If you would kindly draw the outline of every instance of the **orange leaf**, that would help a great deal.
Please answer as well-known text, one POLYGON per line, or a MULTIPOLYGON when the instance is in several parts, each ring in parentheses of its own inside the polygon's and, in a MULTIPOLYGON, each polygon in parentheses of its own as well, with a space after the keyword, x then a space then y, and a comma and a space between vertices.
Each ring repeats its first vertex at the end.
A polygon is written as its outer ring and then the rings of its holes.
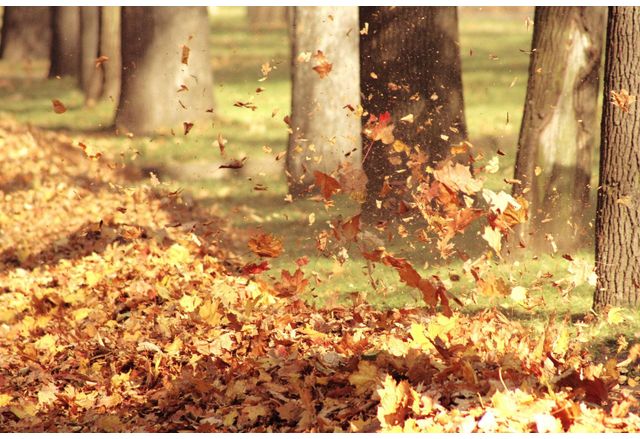
POLYGON ((316 185, 319 187, 323 197, 326 200, 330 199, 332 195, 340 191, 341 187, 338 181, 334 178, 326 174, 319 171, 314 171, 315 181, 316 185))
POLYGON ((52 101, 53 109, 55 113, 60 114, 65 113, 67 110, 66 106, 59 100, 55 99, 53 100, 52 101))

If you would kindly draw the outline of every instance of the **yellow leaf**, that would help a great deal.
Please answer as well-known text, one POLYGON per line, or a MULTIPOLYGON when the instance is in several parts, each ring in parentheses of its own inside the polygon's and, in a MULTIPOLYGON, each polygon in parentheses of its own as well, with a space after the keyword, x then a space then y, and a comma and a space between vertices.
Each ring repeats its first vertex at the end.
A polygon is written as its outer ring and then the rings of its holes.
POLYGON ((176 337, 172 343, 165 348, 166 351, 169 356, 175 357, 180 355, 180 352, 183 346, 183 344, 182 340, 178 337, 176 337))
POLYGON ((499 170, 499 156, 495 155, 492 159, 491 158, 485 167, 486 172, 493 174, 497 173, 499 170))
POLYGON ((396 152, 401 153, 399 152, 404 152, 409 155, 410 149, 408 145, 407 145, 403 142, 399 140, 395 140, 392 145, 393 150, 396 152))
POLYGON ((191 258, 190 255, 189 250, 183 246, 179 244, 175 243, 167 251, 167 256, 169 261, 173 264, 181 264, 189 262, 191 258))
POLYGON ((415 344, 419 347, 426 350, 430 350, 432 345, 426 336, 426 332, 425 328, 422 324, 412 323, 410 330, 410 334, 415 344))
POLYGON ((526 300, 527 294, 527 289, 524 287, 520 286, 516 286, 511 289, 511 293, 510 296, 513 301, 520 303, 526 300))
POLYGON ((13 398, 11 395, 2 393, 4 394, 0 394, 0 407, 4 407, 8 405, 12 400, 13 398))
POLYGON ((494 229, 490 226, 485 226, 484 232, 482 238, 486 240, 491 248, 493 248, 499 254, 501 249, 501 244, 502 234, 498 229, 494 229))
POLYGON ((219 311, 217 302, 206 301, 202 305, 199 310, 199 315, 201 318, 212 326, 216 326, 220 323, 223 316, 219 311))
POLYGON ((99 274, 92 271, 86 271, 85 276, 86 282, 89 287, 94 287, 101 280, 102 276, 99 274))
POLYGON ((39 350, 46 351, 55 352, 56 347, 56 343, 59 337, 50 334, 46 334, 39 339, 35 343, 35 348, 39 350))
POLYGON ((616 307, 612 307, 609 311, 607 315, 607 322, 612 325, 619 324, 624 322, 625 318, 623 314, 624 310, 622 308, 616 307))
POLYGON ((458 317, 454 316, 450 317, 450 318, 442 314, 438 314, 434 319, 430 320, 429 324, 427 328, 427 336, 433 340, 437 337, 444 338, 458 325, 458 317))
POLYGON ((203 302, 201 298, 197 296, 185 294, 182 297, 179 302, 180 306, 187 312, 191 312, 195 311, 202 302, 203 302))
POLYGON ((73 313, 73 317, 76 322, 80 322, 88 317, 92 310, 93 309, 87 308, 79 308, 81 309, 74 310, 73 313))
POLYGON ((38 406, 41 407, 49 404, 53 402, 57 399, 57 388, 53 383, 49 383, 48 385, 39 390, 37 394, 38 400, 38 406))
POLYGON ((358 365, 358 370, 350 375, 349 382, 356 387, 356 393, 361 394, 366 393, 371 388, 375 386, 378 381, 378 370, 374 363, 366 361, 360 361, 358 365))

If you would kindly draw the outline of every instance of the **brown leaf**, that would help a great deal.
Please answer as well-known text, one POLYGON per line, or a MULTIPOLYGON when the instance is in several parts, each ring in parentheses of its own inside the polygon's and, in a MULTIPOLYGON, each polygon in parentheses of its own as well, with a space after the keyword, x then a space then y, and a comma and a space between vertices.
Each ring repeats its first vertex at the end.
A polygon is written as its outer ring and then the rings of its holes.
POLYGON ((249 247, 257 256, 274 258, 279 256, 283 251, 282 241, 277 238, 273 235, 266 233, 258 233, 249 239, 248 244, 249 247))
POLYGON ((55 99, 53 100, 52 101, 53 109, 55 113, 60 114, 65 113, 67 110, 66 106, 59 100, 55 99))
POLYGON ((181 63, 187 65, 188 65, 188 62, 190 53, 190 49, 187 45, 183 45, 182 48, 181 59, 181 63))
POLYGON ((326 174, 319 171, 314 171, 315 183, 318 188, 319 188, 324 199, 327 200, 331 198, 330 197, 342 189, 338 181, 334 178, 326 174))
POLYGON ((325 78, 330 73, 332 69, 332 65, 321 50, 318 50, 312 57, 317 63, 313 68, 319 75, 321 79, 325 78))
POLYGON ((193 123, 187 122, 183 122, 184 131, 184 135, 186 135, 190 132, 194 125, 193 123))

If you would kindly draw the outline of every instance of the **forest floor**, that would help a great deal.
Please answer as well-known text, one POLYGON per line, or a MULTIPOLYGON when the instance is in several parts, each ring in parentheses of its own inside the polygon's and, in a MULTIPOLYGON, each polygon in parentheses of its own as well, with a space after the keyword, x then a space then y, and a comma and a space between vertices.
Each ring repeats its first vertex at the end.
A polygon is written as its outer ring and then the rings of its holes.
MULTIPOLYGON (((373 405, 357 413, 345 412, 350 403, 323 416, 309 401, 289 403, 290 395, 278 402, 250 401, 235 413, 229 408, 239 396, 240 387, 273 380, 272 392, 282 392, 282 374, 292 374, 302 366, 289 349, 293 340, 248 340, 237 334, 258 326, 266 307, 274 307, 267 324, 275 334, 289 326, 304 328, 301 343, 319 343, 352 359, 323 357, 323 381, 338 364, 350 363, 336 383, 307 398, 316 398, 325 391, 349 393, 356 387, 358 399, 367 400, 384 372, 411 377, 412 362, 378 354, 382 345, 396 342, 397 352, 434 350, 421 333, 448 339, 448 348, 493 342, 488 337, 471 340, 464 332, 483 324, 497 333, 499 359, 448 352, 434 370, 442 374, 449 366, 456 379, 467 384, 446 390, 447 398, 476 381, 465 362, 480 376, 493 376, 507 356, 561 355, 577 369, 580 352, 587 346, 600 360, 624 354, 640 335, 640 320, 628 310, 597 320, 590 315, 592 288, 587 279, 594 258, 589 243, 569 258, 554 253, 507 262, 497 259, 492 263, 494 272, 513 286, 525 286, 535 307, 525 307, 516 296, 487 297, 477 293, 473 279, 458 261, 440 259, 428 245, 416 240, 398 239, 386 245, 396 256, 408 259, 422 276, 437 275, 462 302, 452 321, 442 320, 441 327, 431 327, 421 309, 422 297, 402 282, 393 267, 377 266, 373 274, 379 286, 374 292, 364 258, 354 252, 344 261, 317 253, 316 236, 335 216, 351 217, 359 207, 343 195, 329 211, 318 201, 287 202, 281 154, 286 148, 287 130, 282 118, 289 112, 289 48, 286 31, 248 32, 242 8, 219 8, 213 19, 212 47, 216 110, 211 126, 195 127, 188 136, 126 137, 112 133, 113 102, 86 109, 81 94, 69 80, 42 80, 47 65, 36 62, 20 66, 0 64, 0 109, 10 121, 2 150, 11 160, 34 160, 20 172, 6 169, 1 191, 16 198, 27 223, 30 209, 54 210, 45 197, 74 188, 95 204, 71 207, 70 200, 49 217, 57 221, 50 230, 34 222, 32 236, 3 230, 15 217, 3 216, 2 268, 6 300, 17 300, 31 290, 41 295, 4 312, 5 326, 35 306, 36 316, 9 331, 14 338, 29 331, 40 338, 28 342, 22 361, 53 364, 83 341, 68 339, 69 326, 90 333, 85 360, 54 376, 58 388, 72 393, 55 399, 41 386, 27 371, 23 377, 37 399, 10 420, 28 429, 29 410, 77 410, 85 417, 75 425, 80 430, 100 417, 112 431, 141 424, 133 419, 109 418, 113 406, 119 414, 139 403, 144 392, 183 392, 182 388, 161 385, 159 369, 172 377, 190 354, 207 356, 206 348, 249 355, 253 343, 268 351, 265 363, 284 356, 272 378, 241 375, 248 363, 233 364, 240 386, 216 400, 202 403, 206 377, 184 377, 183 384, 193 389, 194 414, 181 405, 174 420, 163 419, 160 429, 186 429, 192 416, 209 429, 237 431, 256 428, 267 419, 278 419, 280 429, 370 429, 386 422, 373 405), (175 335, 195 330, 185 319, 209 321, 209 331, 219 331, 220 319, 230 319, 205 293, 214 286, 243 292, 234 299, 216 298, 231 310, 248 298, 258 311, 232 312, 246 326, 226 328, 229 346, 204 347, 175 335), (283 241, 284 254, 269 261, 271 269, 249 281, 221 276, 223 286, 211 281, 212 273, 240 273, 256 260, 245 243, 258 232, 272 233, 283 241), (313 278, 298 301, 283 298, 270 285, 282 282, 281 270, 294 271, 305 256, 304 270, 313 278), (339 307, 349 318, 380 329, 368 344, 353 346, 364 336, 356 324, 328 337, 317 334, 336 324, 333 314, 306 307, 316 305, 327 311, 339 307), (103 162, 125 166, 126 175, 113 176, 78 151, 52 171, 45 155, 73 149, 81 141, 90 155, 101 152, 103 162), (158 266, 129 279, 112 276, 117 267, 150 254, 157 256, 158 266), (97 374, 110 381, 103 395, 98 387, 69 390, 60 384, 60 373, 72 381, 97 374), (130 332, 129 349, 118 355, 114 371, 94 358, 113 355, 112 342, 130 332), (168 282, 156 308, 143 301, 149 283, 157 290, 157 282, 168 282), (104 400, 100 410, 87 412, 76 402, 90 394, 104 400), (192 283, 175 277, 179 263, 198 267, 192 283), (161 336, 145 332, 140 322, 150 313, 156 316, 161 336), (248 156, 245 168, 235 171, 217 169, 220 163, 248 156), (111 329, 110 341, 100 340, 99 322, 126 323, 111 329), (98 288, 113 300, 104 303, 86 295, 89 288, 98 288), (380 328, 392 315, 402 327, 397 334, 380 328), (53 295, 61 284, 78 292, 70 299, 53 295), (68 109, 63 115, 51 111, 52 99, 62 100, 68 109), (289 425, 297 412, 314 418, 301 426, 289 425), (116 209, 104 223, 110 236, 100 238, 100 217, 116 209), (219 134, 229 141, 223 159, 216 144, 219 134), (253 100, 258 109, 234 108, 235 101, 253 100), (153 206, 146 214, 135 207, 136 196, 153 206), (117 240, 132 252, 124 256, 109 245, 117 240), (261 65, 268 62, 273 69, 262 83, 261 65), (36 127, 34 145, 23 129, 26 125, 36 127), (128 405, 109 399, 116 387, 128 405), (57 328, 53 341, 42 330, 50 324, 57 328), (131 360, 141 352, 148 356, 144 364, 131 360), (33 151, 48 142, 65 146, 33 151), (129 292, 125 299, 112 289, 118 286, 129 292), (48 181, 46 176, 58 172, 65 178, 48 181), (82 241, 89 235, 98 237, 90 245, 82 241), (73 322, 59 315, 72 310, 73 322), (34 196, 42 186, 51 193, 34 196), (257 96, 254 92, 258 85, 266 89, 257 96), (80 171, 94 174, 84 181, 80 171), (190 230, 196 221, 204 230, 190 230), (210 253, 206 244, 219 243, 210 253), (217 413, 209 404, 226 408, 217 413), (39 268, 40 260, 54 268, 39 268), (174 244, 165 245, 165 232, 174 244), (178 294, 187 285, 194 291, 178 294), (546 344, 540 348, 533 341, 540 339, 546 344), (173 231, 165 226, 180 223, 173 231)), ((462 10, 460 25, 466 111, 472 144, 490 157, 501 149, 500 169, 484 183, 488 189, 510 191, 504 179, 512 176, 517 134, 526 84, 530 38, 526 9, 510 15, 468 8, 462 10)), ((456 243, 475 258, 487 250, 477 230, 470 230, 456 243)), ((572 386, 593 397, 591 388, 620 378, 604 371, 590 372, 593 383, 572 386)), ((501 377, 512 389, 531 379, 516 374, 501 377)), ((538 391, 541 377, 558 376, 560 369, 539 374, 529 384, 538 391)), ((433 420, 436 412, 415 410, 415 418, 433 420)), ((0 409, 17 401, 10 391, 4 402, 0 393, 0 409)), ((12 353, 5 361, 19 364, 14 348, 3 347, 12 353)), ((478 392, 490 398, 495 389, 484 388, 478 392)), ((223 365, 213 364, 204 367, 211 374, 223 365)), ((494 429, 507 428, 511 423, 498 421, 494 429)), ((476 421, 487 413, 465 414, 476 421)), ((533 429, 530 419, 518 428, 533 429)))

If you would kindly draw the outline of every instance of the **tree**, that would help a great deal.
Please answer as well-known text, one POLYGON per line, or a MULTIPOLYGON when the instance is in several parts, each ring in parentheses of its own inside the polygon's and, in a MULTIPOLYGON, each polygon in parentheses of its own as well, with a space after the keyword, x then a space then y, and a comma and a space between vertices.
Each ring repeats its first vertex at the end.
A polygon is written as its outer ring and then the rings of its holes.
POLYGON ((99 8, 98 50, 97 57, 91 60, 92 71, 89 86, 88 84, 86 98, 87 104, 91 105, 103 98, 108 98, 117 103, 120 90, 121 69, 120 6, 104 6, 99 8))
POLYGON ((51 24, 52 40, 51 44, 49 78, 68 76, 75 77, 79 77, 79 63, 80 15, 80 8, 76 6, 53 6, 51 9, 51 24))
POLYGON ((139 134, 153 133, 158 131, 196 122, 207 118, 213 110, 211 60, 209 54, 209 21, 206 7, 122 7, 122 86, 116 117, 116 125, 119 130, 139 134))
POLYGON ((50 11, 49 7, 4 6, 2 31, 0 43, 0 58, 11 61, 21 61, 29 59, 44 59, 50 55, 51 29, 45 24, 50 22, 50 11))
POLYGON ((640 22, 640 7, 610 7, 608 16, 604 92, 604 102, 601 129, 600 172, 596 218, 596 272, 598 277, 594 300, 594 309, 601 309, 608 305, 636 306, 640 304, 640 111, 635 98, 640 94, 640 33, 638 29, 640 22))
POLYGON ((290 7, 284 6, 247 6, 247 16, 249 25, 251 30, 286 29, 288 22, 288 18, 290 7))
MULTIPOLYGON (((454 144, 458 144, 468 138, 465 122, 458 34, 457 9, 453 7, 360 7, 360 51, 362 104, 368 115, 378 117, 388 111, 395 126, 394 137, 405 144, 414 152, 416 148, 429 155, 429 163, 433 164, 445 158, 454 144)), ((392 146, 364 138, 364 168, 368 178, 366 200, 363 206, 363 219, 370 222, 388 218, 401 209, 400 201, 406 192, 407 178, 410 173, 406 172, 406 155, 395 153, 392 146)))
POLYGON ((588 236, 588 219, 592 155, 596 141, 596 127, 599 75, 607 9, 595 7, 536 7, 527 92, 519 139, 514 178, 518 182, 513 189, 514 196, 523 196, 529 204, 529 221, 519 228, 516 237, 525 242, 532 237, 528 246, 536 250, 548 248, 549 243, 543 237, 550 236, 560 251, 571 252, 588 236))
POLYGON ((93 79, 96 68, 95 64, 98 56, 99 49, 100 15, 100 7, 94 6, 85 6, 80 8, 80 85, 82 90, 86 96, 96 95, 96 91, 91 88, 97 85, 93 79))
POLYGON ((314 170, 330 174, 345 166, 352 172, 361 169, 360 117, 354 111, 360 104, 358 49, 358 7, 294 7, 293 12, 292 51, 292 111, 290 123, 291 129, 287 158, 287 169, 290 191, 295 196, 302 195, 314 181, 314 170))

